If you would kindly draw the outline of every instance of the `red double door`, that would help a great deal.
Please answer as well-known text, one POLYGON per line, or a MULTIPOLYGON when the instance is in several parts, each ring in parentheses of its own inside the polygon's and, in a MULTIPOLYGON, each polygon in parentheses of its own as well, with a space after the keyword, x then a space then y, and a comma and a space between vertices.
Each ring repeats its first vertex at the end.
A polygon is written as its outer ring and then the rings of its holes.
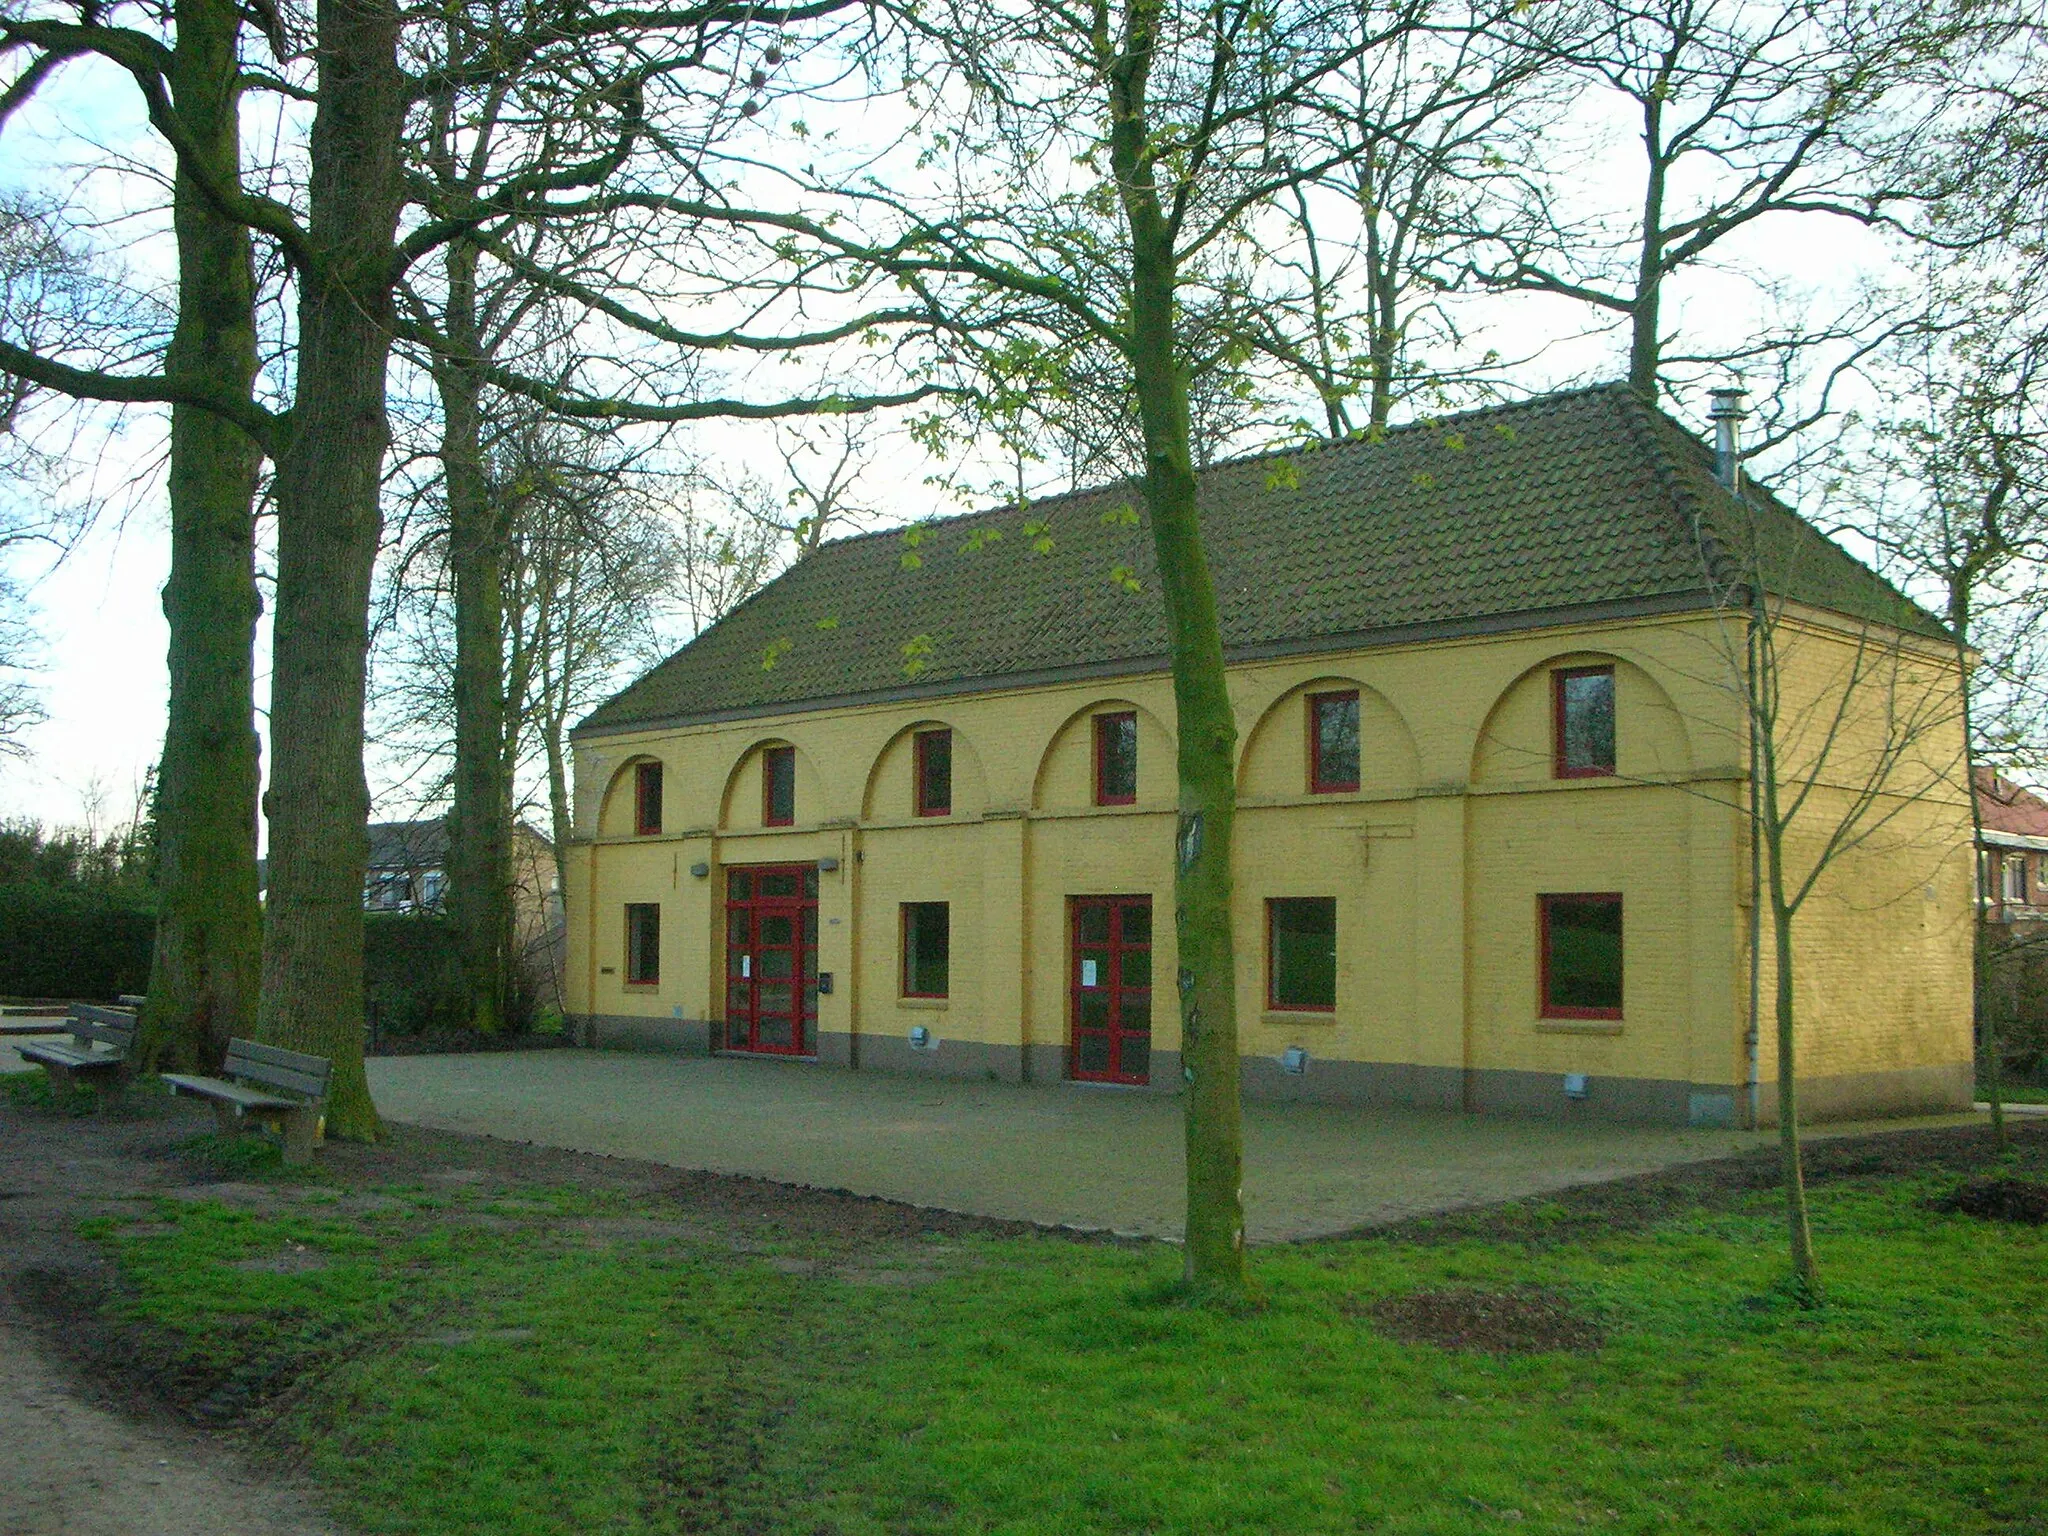
POLYGON ((1152 984, 1152 910, 1149 896, 1070 897, 1071 953, 1071 1074, 1076 1080, 1140 1084, 1149 1081, 1152 984))
POLYGON ((727 872, 727 983, 724 1045, 727 1050, 801 1056, 815 1055, 817 1014, 817 930, 818 870, 814 864, 731 867, 727 872))

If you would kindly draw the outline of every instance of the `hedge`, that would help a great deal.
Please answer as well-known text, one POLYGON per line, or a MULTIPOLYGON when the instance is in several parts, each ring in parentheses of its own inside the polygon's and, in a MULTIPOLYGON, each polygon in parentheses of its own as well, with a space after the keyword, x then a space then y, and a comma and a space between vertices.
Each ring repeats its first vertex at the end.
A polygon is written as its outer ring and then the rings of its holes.
POLYGON ((154 941, 156 915, 147 895, 109 892, 88 887, 65 887, 30 881, 0 886, 0 996, 108 1001, 147 990, 154 941))
MULTIPOLYGON (((110 1002, 121 995, 147 991, 157 917, 147 894, 30 882, 0 885, 0 996, 110 1002)), ((366 1005, 378 1030, 407 1035, 467 1023, 467 1008, 454 934, 447 918, 427 915, 366 913, 365 958, 366 1005)))

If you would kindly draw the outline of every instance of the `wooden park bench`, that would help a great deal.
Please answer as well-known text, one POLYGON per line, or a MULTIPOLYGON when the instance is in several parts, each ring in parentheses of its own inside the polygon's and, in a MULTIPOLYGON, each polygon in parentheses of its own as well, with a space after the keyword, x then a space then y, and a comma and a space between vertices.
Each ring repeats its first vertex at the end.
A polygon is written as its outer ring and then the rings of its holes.
POLYGON ((53 1080, 71 1088, 83 1082, 118 1084, 128 1075, 137 1026, 136 1014, 128 1010, 81 1004, 71 1006, 68 1030, 72 1043, 28 1043, 14 1047, 23 1060, 40 1065, 53 1080))
POLYGON ((309 1163, 318 1134, 331 1066, 329 1059, 235 1038, 229 1044, 221 1078, 165 1074, 162 1080, 176 1092, 211 1101, 223 1133, 235 1133, 244 1119, 281 1126, 286 1164, 309 1163))

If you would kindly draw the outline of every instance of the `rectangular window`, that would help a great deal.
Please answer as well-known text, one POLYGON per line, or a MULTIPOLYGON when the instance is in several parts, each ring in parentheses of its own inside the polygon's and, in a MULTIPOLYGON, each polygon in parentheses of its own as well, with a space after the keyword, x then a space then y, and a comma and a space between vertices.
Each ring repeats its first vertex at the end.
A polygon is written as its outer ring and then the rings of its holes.
POLYGON ((795 759, 793 746, 778 746, 764 749, 762 756, 763 798, 763 824, 769 826, 791 826, 795 819, 795 759))
POLYGON ((2025 882, 2025 861, 2023 855, 2007 854, 2003 861, 2003 896, 2005 901, 2023 905, 2027 900, 2025 882))
POLYGON ((1312 694, 1308 699, 1310 790, 1315 793, 1357 791, 1360 781, 1359 694, 1355 691, 1312 694))
POLYGON ((626 904, 626 983, 630 985, 655 985, 659 979, 660 924, 660 904, 626 904))
POLYGON ((1541 934, 1541 1014, 1548 1018, 1617 1019, 1622 1018, 1623 984, 1623 897, 1617 893, 1543 895, 1539 897, 1541 934))
POLYGON ((663 766, 657 762, 648 762, 637 765, 635 779, 635 831, 641 835, 658 834, 662 829, 663 803, 663 766))
POLYGON ((1612 775, 1615 771, 1615 684, 1613 667, 1563 669, 1554 672, 1554 760, 1556 777, 1583 777, 1612 775))
POLYGON ((944 998, 949 994, 950 907, 942 901, 902 904, 902 995, 906 997, 944 998))
POLYGON ((1336 919, 1334 898, 1282 898, 1268 901, 1268 1006, 1275 1009, 1322 1011, 1334 1011, 1336 983, 1336 919))
POLYGON ((914 739, 914 811, 918 817, 948 816, 952 808, 952 778, 951 731, 946 728, 917 732, 914 739))
POLYGON ((1137 787, 1137 725, 1135 712, 1120 712, 1094 716, 1095 750, 1095 804, 1100 805, 1126 805, 1135 803, 1137 787))

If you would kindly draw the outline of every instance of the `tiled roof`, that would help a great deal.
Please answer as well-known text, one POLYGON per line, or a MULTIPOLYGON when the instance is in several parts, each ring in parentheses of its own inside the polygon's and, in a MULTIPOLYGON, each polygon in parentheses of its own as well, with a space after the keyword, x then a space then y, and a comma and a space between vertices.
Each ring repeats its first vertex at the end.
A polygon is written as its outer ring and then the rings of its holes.
MULTIPOLYGON (((1220 463, 1199 475, 1202 524, 1228 652, 1237 657, 1398 640, 1410 635, 1525 627, 1608 611, 1672 611, 1711 605, 1709 565, 1723 583, 1740 575, 1753 528, 1772 589, 1817 606, 1939 634, 1935 622, 1766 492, 1752 488, 1744 509, 1715 482, 1711 453, 1685 429, 1619 385, 1605 385, 1391 430, 1377 440, 1361 439, 1220 463)), ((1083 670, 1113 674, 1163 667, 1168 648, 1152 550, 1135 485, 1126 483, 1009 507, 833 542, 792 568, 583 720, 578 734, 811 707, 874 696, 998 686, 1083 670)))
POLYGON ((2036 837, 2048 837, 2048 803, 2038 795, 2004 779, 1993 769, 1979 766, 1973 772, 1977 793, 1980 820, 1984 831, 2036 837))

